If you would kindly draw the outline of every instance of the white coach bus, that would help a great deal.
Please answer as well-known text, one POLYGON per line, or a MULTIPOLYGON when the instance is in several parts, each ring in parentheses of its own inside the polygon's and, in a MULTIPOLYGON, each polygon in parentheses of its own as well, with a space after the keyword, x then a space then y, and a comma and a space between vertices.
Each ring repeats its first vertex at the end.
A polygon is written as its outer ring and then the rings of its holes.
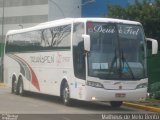
MULTIPOLYGON (((23 95, 27 91, 28 91, 52 95, 61 97, 65 105, 69 105, 72 99, 87 101, 109 101, 113 107, 120 107, 123 101, 137 101, 146 97, 148 81, 147 75, 146 46, 146 40, 142 26, 139 22, 115 19, 103 18, 68 18, 40 24, 34 27, 23 29, 9 31, 6 36, 6 40, 4 60, 4 77, 5 81, 11 87, 12 93, 23 95)), ((156 55, 157 49, 157 41, 152 39, 147 39, 152 41, 152 53, 156 55)))

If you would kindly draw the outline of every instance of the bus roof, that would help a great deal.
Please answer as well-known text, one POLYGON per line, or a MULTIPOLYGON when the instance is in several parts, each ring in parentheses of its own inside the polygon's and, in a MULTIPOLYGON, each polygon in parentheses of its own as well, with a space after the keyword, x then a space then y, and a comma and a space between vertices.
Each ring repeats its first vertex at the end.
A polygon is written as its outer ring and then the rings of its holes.
POLYGON ((66 19, 61 19, 48 22, 42 23, 39 24, 33 27, 25 28, 24 29, 12 30, 8 31, 6 35, 10 35, 19 33, 23 33, 31 31, 38 30, 42 29, 49 28, 56 26, 63 25, 72 24, 74 22, 85 22, 89 21, 94 22, 106 22, 121 23, 130 24, 141 25, 141 23, 135 21, 125 20, 120 19, 106 18, 64 18, 66 19))

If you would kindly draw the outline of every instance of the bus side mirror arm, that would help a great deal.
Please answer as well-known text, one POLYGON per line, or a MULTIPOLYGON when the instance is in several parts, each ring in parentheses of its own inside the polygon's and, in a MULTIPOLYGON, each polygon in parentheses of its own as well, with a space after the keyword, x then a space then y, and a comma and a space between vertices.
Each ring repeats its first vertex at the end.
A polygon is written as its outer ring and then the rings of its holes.
POLYGON ((90 39, 90 35, 83 34, 82 36, 84 40, 84 50, 88 52, 90 51, 90 43, 91 45, 90 39))
POLYGON ((157 40, 150 38, 146 38, 146 40, 152 42, 152 53, 153 55, 158 53, 158 44, 157 40))

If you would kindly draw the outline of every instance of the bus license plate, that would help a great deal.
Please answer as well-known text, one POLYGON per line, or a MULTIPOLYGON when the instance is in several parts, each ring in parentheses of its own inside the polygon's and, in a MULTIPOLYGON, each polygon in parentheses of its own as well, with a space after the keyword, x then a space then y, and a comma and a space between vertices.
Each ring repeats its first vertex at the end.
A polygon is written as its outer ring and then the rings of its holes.
POLYGON ((124 93, 117 93, 116 92, 115 97, 119 98, 123 98, 127 95, 124 93))

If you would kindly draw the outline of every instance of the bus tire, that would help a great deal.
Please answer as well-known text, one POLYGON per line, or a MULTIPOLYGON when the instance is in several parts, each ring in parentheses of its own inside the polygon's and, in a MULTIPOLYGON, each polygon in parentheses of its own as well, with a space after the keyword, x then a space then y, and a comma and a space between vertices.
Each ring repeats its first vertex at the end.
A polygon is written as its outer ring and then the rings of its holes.
POLYGON ((13 76, 12 83, 11 91, 14 95, 15 94, 17 90, 16 79, 15 80, 13 76))
POLYGON ((63 87, 62 90, 62 98, 64 105, 69 106, 71 105, 70 92, 69 87, 67 82, 65 82, 63 87))
POLYGON ((19 95, 24 96, 25 94, 23 81, 21 76, 18 83, 18 87, 19 95))
POLYGON ((121 101, 112 101, 110 102, 111 106, 111 107, 118 108, 124 103, 121 101))

